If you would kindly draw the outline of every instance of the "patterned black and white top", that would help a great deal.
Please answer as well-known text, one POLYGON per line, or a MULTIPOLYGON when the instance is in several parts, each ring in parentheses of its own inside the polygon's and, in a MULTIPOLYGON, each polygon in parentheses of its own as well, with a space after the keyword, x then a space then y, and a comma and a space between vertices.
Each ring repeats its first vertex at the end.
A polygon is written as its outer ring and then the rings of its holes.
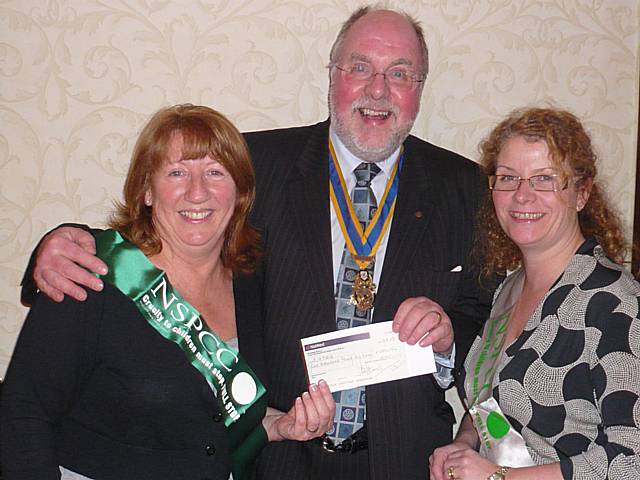
MULTIPOLYGON (((560 462, 563 478, 580 480, 617 479, 640 479, 640 285, 627 271, 609 260, 595 241, 590 239, 583 243, 564 272, 542 300, 529 320, 523 332, 502 354, 493 382, 493 394, 512 425, 523 437, 532 458, 538 464, 560 462)), ((469 356, 481 346, 478 337, 469 356)), ((464 372, 460 388, 464 390, 464 372)))

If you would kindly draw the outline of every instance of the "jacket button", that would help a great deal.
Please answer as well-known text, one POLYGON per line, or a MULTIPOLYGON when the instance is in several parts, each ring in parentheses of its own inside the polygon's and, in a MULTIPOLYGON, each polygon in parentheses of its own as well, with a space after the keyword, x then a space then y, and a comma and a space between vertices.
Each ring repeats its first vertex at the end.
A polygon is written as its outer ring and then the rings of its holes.
POLYGON ((216 451, 215 447, 211 446, 212 445, 207 445, 205 448, 206 454, 210 456, 214 455, 216 451))
POLYGON ((218 423, 222 420, 223 416, 222 413, 218 412, 213 417, 213 421, 217 423, 218 423))

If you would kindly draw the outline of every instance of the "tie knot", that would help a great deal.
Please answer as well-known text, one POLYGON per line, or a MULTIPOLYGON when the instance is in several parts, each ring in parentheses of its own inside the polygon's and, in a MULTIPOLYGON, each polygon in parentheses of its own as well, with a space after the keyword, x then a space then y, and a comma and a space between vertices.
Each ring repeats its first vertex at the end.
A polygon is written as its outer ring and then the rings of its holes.
POLYGON ((379 166, 375 163, 371 162, 361 162, 354 170, 354 174, 356 178, 357 182, 357 186, 362 187, 369 186, 372 180, 381 170, 379 166))

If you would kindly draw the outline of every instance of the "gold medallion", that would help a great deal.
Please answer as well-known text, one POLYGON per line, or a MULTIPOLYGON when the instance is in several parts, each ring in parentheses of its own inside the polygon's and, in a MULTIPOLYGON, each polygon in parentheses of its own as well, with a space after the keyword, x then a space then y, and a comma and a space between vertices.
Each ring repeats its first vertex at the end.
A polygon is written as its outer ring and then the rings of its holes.
POLYGON ((352 292, 349 301, 350 304, 356 306, 357 309, 362 310, 369 310, 373 307, 376 290, 376 286, 373 282, 373 278, 367 270, 360 270, 357 274, 352 285, 352 292))

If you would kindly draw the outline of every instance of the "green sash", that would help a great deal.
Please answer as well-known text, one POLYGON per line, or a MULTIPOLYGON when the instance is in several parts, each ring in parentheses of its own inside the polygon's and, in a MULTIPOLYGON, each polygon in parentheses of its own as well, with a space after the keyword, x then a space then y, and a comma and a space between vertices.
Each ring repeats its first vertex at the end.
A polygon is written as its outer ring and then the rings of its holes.
POLYGON ((506 333, 513 309, 521 293, 524 279, 523 271, 519 270, 508 277, 503 284, 496 298, 481 338, 476 340, 465 361, 465 367, 467 374, 465 381, 466 398, 465 402, 480 440, 480 455, 498 465, 513 467, 521 467, 534 465, 523 438, 511 425, 492 394, 497 372, 501 365, 506 346, 506 333))
POLYGON ((197 369, 213 388, 224 418, 232 460, 232 471, 235 480, 242 480, 247 473, 247 469, 267 442, 266 433, 262 427, 262 422, 266 409, 266 390, 258 378, 235 349, 228 346, 201 320, 199 312, 185 300, 171 285, 165 273, 154 266, 138 248, 124 239, 117 231, 108 230, 96 236, 97 254, 109 267, 109 273, 101 278, 112 284, 132 300, 147 322, 166 339, 172 341, 182 349, 190 363, 197 369))

